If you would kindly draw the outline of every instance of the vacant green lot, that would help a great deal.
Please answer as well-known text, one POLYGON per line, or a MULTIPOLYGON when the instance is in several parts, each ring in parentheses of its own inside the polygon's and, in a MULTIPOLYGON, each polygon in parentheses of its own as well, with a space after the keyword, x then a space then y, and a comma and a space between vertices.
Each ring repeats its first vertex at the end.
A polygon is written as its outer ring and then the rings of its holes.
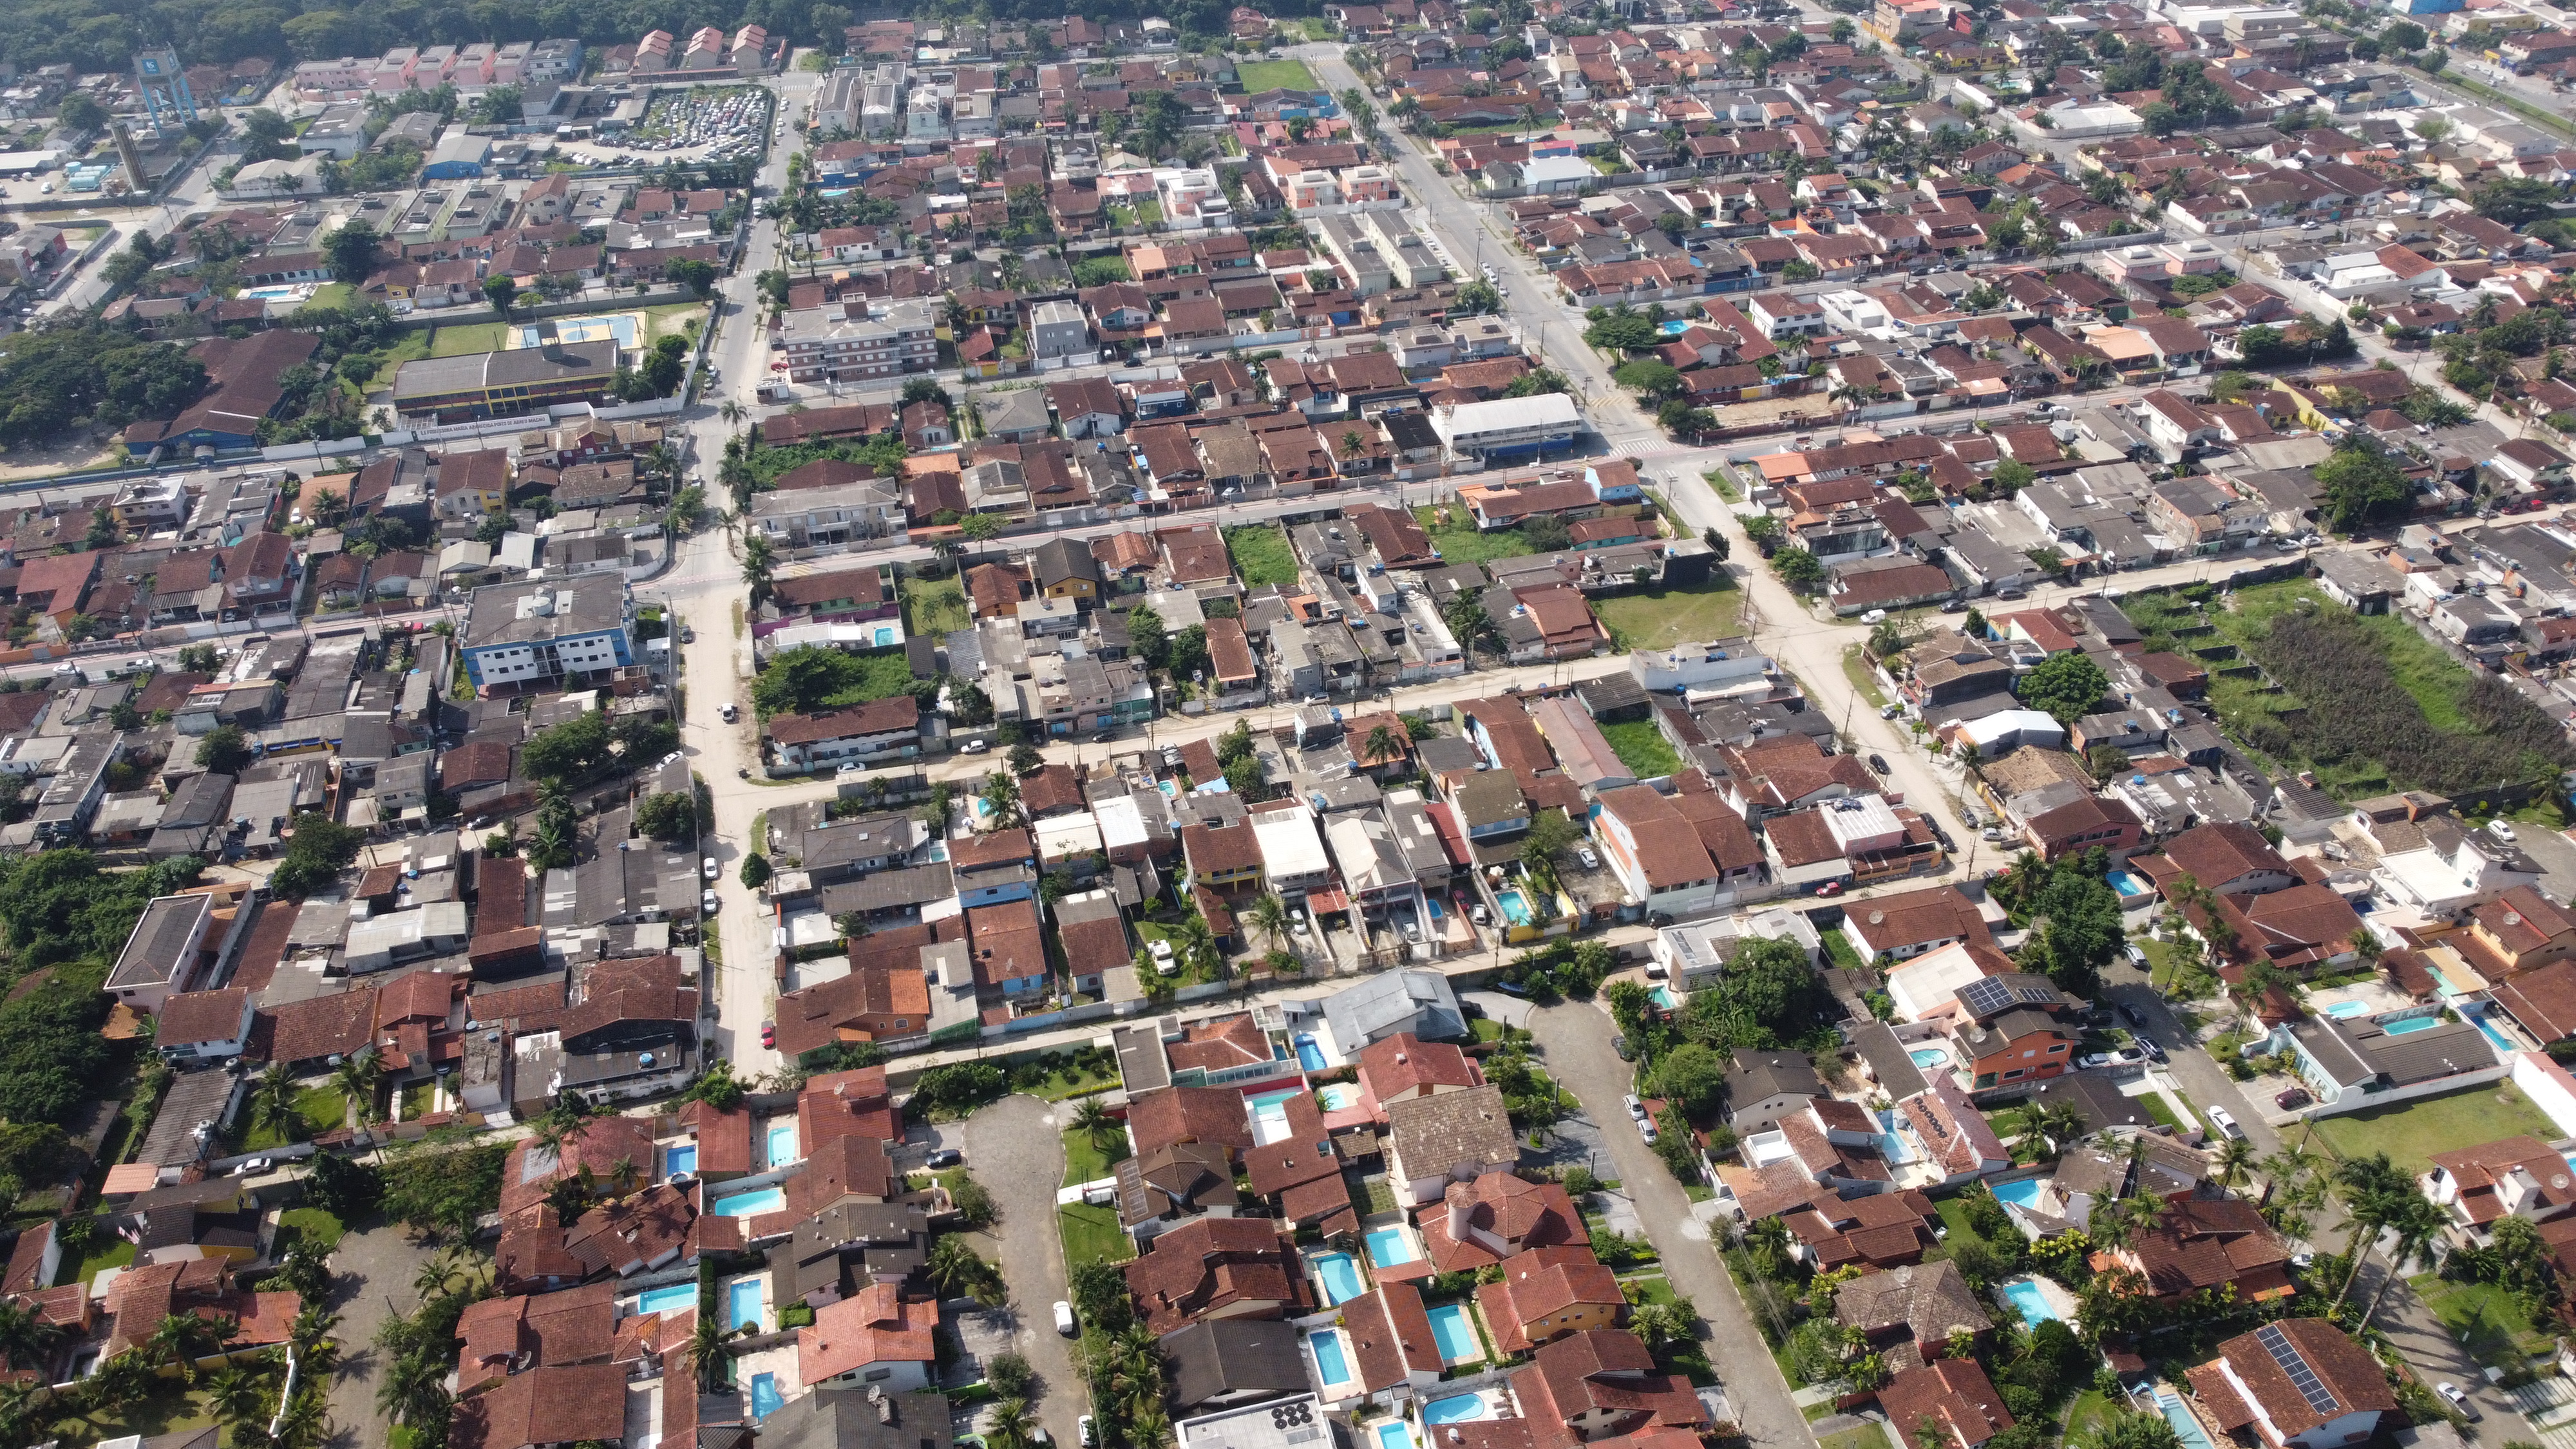
POLYGON ((1068 1271, 1094 1261, 1122 1262, 1133 1256, 1132 1245, 1119 1225, 1115 1208, 1076 1203, 1059 1208, 1059 1214, 1068 1271))
POLYGON ((2431 1273, 2408 1279, 2408 1285, 2427 1303, 2441 1323, 2482 1365, 2510 1369, 2524 1368, 2528 1359, 2551 1352, 2555 1342, 2550 1335, 2534 1330, 2531 1315, 2512 1294, 2493 1284, 2447 1281, 2431 1273))
POLYGON ((1464 506, 1449 509, 1453 522, 1443 525, 1439 520, 1440 509, 1427 505, 1415 508, 1416 516, 1446 564, 1486 563, 1496 559, 1531 555, 1537 552, 1518 528, 1480 533, 1464 506))
POLYGON ((1703 584, 1642 592, 1593 600, 1595 613, 1611 634, 1614 648, 1620 650, 1649 649, 1732 637, 1743 606, 1743 596, 1723 574, 1703 584))
POLYGON ((367 385, 370 391, 392 387, 402 363, 432 356, 433 329, 421 329, 396 334, 394 344, 385 355, 383 363, 367 385))
POLYGON ((433 333, 429 356, 446 357, 503 350, 505 341, 504 322, 494 321, 483 323, 438 326, 433 333))
POLYGON ((310 1240, 319 1244, 326 1253, 338 1244, 344 1233, 344 1226, 336 1216, 319 1207, 299 1207, 283 1211, 280 1219, 279 1240, 273 1251, 274 1257, 283 1257, 285 1249, 300 1240, 310 1240))
POLYGON ((938 636, 968 628, 972 625, 959 578, 952 577, 940 580, 904 579, 900 586, 908 635, 938 636))
MULTIPOLYGON (((343 1127, 346 1113, 346 1098, 335 1088, 323 1086, 301 1088, 295 1107, 302 1123, 302 1137, 306 1138, 343 1127)), ((243 1150, 252 1151, 285 1145, 284 1140, 275 1132, 262 1125, 249 1128, 243 1139, 243 1150)))
POLYGON ((1842 660, 1842 667, 1847 679, 1873 708, 1883 708, 1888 702, 1882 687, 1864 655, 1863 646, 1855 644, 1845 649, 1842 660))
POLYGON ((1224 529, 1225 541, 1235 569, 1247 587, 1256 588, 1271 584, 1288 585, 1298 582, 1299 570, 1284 530, 1276 525, 1250 525, 1224 529))
POLYGON ((340 282, 320 284, 304 306, 329 309, 344 309, 355 305, 358 299, 356 288, 351 284, 340 282))
MULTIPOLYGON (((1116 1157, 1077 1128, 1066 1130, 1062 1135, 1067 1166, 1062 1185, 1067 1186, 1096 1181, 1112 1175, 1116 1161, 1125 1155, 1123 1142, 1115 1142, 1116 1157)), ((1103 1142, 1113 1141, 1104 1137, 1103 1142)))
POLYGON ((1314 75, 1301 61, 1292 60, 1242 62, 1237 65, 1238 79, 1245 93, 1257 93, 1272 89, 1300 89, 1312 91, 1319 88, 1314 75))
POLYGON ((646 341, 657 340, 664 336, 690 334, 692 325, 701 321, 706 314, 706 304, 693 302, 658 305, 644 309, 648 320, 650 336, 646 341))
POLYGON ((1623 764, 1641 779, 1659 778, 1676 773, 1680 768, 1679 756, 1661 734, 1657 724, 1650 720, 1603 724, 1599 727, 1623 764))
POLYGON ((2550 1118, 2509 1082, 2317 1120, 2317 1136, 2337 1156, 2348 1159, 2385 1151, 2394 1165, 2411 1177, 2429 1171, 2433 1154, 2466 1144, 2489 1142, 2520 1133, 2548 1141, 2560 1135, 2550 1118))

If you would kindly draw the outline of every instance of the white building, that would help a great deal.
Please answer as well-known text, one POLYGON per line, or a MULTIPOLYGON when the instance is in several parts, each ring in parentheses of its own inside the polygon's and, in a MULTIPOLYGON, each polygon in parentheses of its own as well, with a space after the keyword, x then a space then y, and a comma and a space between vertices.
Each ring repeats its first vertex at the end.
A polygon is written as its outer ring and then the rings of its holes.
POLYGON ((1453 458, 1489 458, 1506 457, 1572 446, 1583 420, 1572 399, 1563 393, 1547 393, 1525 398, 1499 399, 1436 407, 1430 422, 1453 458))

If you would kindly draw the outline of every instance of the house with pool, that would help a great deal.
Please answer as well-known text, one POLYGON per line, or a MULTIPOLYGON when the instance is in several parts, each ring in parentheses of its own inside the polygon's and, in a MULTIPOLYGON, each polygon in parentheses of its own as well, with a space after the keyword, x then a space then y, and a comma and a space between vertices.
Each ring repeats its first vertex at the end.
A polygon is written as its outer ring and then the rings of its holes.
POLYGON ((1474 1183, 1486 1174, 1509 1171, 1518 1165, 1519 1145, 1499 1089, 1489 1084, 1453 1093, 1388 1103, 1387 1177, 1399 1207, 1416 1207, 1443 1199, 1454 1184, 1474 1183))
POLYGON ((1316 1301, 1291 1237, 1282 1235, 1279 1224, 1269 1219, 1200 1217, 1154 1236, 1143 1253, 1120 1269, 1147 1325, 1160 1337, 1192 1321, 1234 1317, 1257 1318, 1300 1317, 1312 1311, 1316 1301))
POLYGON ((2372 1355, 2324 1318, 2288 1317, 2220 1343, 2218 1358, 2185 1371, 2194 1413, 2217 1430, 2215 1438, 2242 1442, 2248 1432, 2263 1449, 2336 1449, 2370 1440, 2384 1416, 2398 1409, 2385 1375, 2372 1355))
POLYGON ((1597 1260, 1589 1247, 1554 1247, 1520 1253, 1503 1262, 1501 1281, 1480 1285, 1474 1298, 1500 1353, 1518 1354, 1580 1330, 1616 1328, 1627 1310, 1615 1273, 1597 1260))
POLYGON ((891 1395, 929 1388, 930 1368, 936 1354, 931 1340, 938 1323, 937 1303, 904 1299, 900 1285, 877 1283, 817 1311, 814 1324, 796 1330, 798 1380, 808 1388, 843 1385, 876 1387, 891 1395))
POLYGON ((2192 1294, 2227 1286, 2234 1289, 2236 1302, 2249 1303, 2292 1296, 2297 1290, 2288 1272, 2292 1248, 2262 1217, 2253 1205, 2238 1199, 2177 1195, 2167 1199, 2167 1209, 2146 1232, 2130 1243, 2099 1246, 2091 1259, 2096 1272, 2118 1267, 2139 1275, 2157 1301, 2171 1308, 2192 1294))
POLYGON ((2479 1025, 2465 1020, 2443 1021, 2441 1008, 2427 1005, 2384 1014, 2324 1015, 2287 1022, 2244 1049, 2249 1053, 2288 1053, 2315 1099, 2304 1115, 2335 1115, 2500 1080, 2511 1067, 2479 1025))
MULTIPOLYGON (((1370 1401, 1396 1406, 1438 1385, 1445 1365, 1442 1340, 1417 1288, 1409 1282, 1389 1282, 1340 1305, 1340 1313, 1331 1319, 1310 1319, 1302 1325, 1319 1395, 1327 1406, 1339 1410, 1370 1401)), ((1464 1340, 1471 1345, 1477 1340, 1473 1326, 1464 1326, 1464 1340)), ((1447 1315, 1464 1315, 1459 1304, 1443 1305, 1447 1315)), ((1481 1349, 1471 1359, 1481 1363, 1481 1349)))

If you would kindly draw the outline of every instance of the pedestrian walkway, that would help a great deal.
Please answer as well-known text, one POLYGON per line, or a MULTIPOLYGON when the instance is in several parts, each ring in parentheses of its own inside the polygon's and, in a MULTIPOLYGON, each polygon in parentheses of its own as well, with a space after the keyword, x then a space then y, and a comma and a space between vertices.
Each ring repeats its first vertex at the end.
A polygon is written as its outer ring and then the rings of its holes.
POLYGON ((2576 1382, 2562 1377, 2549 1377, 2516 1387, 2500 1390, 2528 1420, 2542 1449, 2576 1449, 2576 1382))

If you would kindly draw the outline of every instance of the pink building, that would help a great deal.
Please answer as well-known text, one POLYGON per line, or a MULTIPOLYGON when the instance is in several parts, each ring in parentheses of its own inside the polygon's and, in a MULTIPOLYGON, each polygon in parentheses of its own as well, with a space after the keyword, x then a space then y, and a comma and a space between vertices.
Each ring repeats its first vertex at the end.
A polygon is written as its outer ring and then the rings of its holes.
POLYGON ((719 29, 708 25, 694 32, 681 61, 681 69, 693 71, 718 68, 728 64, 726 35, 719 29))
POLYGON ((397 95, 413 87, 418 71, 418 51, 407 46, 388 50, 375 64, 369 86, 376 94, 397 95))
POLYGON ((487 87, 493 83, 496 47, 490 42, 468 45, 458 53, 457 62, 451 76, 454 83, 462 89, 487 87))
POLYGON ((494 58, 490 74, 492 85, 516 85, 520 83, 523 71, 534 46, 530 42, 515 42, 499 48, 494 58))
POLYGON ((635 74, 657 73, 674 69, 674 39, 668 31, 654 30, 646 34, 639 42, 631 70, 635 74))

